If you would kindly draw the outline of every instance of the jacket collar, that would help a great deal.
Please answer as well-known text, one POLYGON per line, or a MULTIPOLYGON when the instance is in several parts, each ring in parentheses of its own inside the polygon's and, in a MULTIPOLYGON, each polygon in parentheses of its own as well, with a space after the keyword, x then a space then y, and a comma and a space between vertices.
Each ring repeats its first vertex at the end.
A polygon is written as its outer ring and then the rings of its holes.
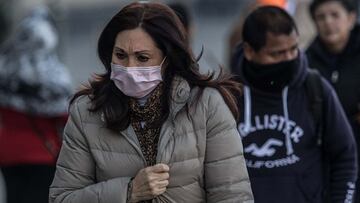
POLYGON ((188 101, 190 97, 190 87, 188 82, 183 78, 179 76, 175 76, 173 81, 172 84, 171 89, 170 108, 170 112, 169 116, 174 120, 177 114, 184 106, 188 101))

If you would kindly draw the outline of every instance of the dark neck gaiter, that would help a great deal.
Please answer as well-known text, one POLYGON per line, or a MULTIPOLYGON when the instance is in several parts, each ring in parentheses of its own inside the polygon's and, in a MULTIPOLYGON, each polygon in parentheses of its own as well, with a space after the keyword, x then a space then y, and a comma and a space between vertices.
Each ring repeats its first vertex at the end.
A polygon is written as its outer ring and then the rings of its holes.
POLYGON ((264 91, 277 92, 281 91, 285 86, 289 84, 293 77, 294 73, 297 68, 299 64, 299 59, 297 58, 292 60, 271 64, 260 64, 246 60, 244 60, 244 75, 246 79, 252 86, 256 88, 264 91))

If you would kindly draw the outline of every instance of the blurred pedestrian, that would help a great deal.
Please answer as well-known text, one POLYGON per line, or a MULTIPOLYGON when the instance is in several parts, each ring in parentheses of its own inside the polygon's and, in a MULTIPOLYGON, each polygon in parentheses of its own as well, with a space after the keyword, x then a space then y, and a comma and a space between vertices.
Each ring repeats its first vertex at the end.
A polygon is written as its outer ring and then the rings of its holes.
POLYGON ((176 16, 177 15, 184 26, 187 35, 187 39, 190 44, 192 40, 194 32, 193 17, 191 14, 190 9, 184 4, 180 2, 174 2, 167 5, 175 12, 176 16))
MULTIPOLYGON (((8 33, 9 28, 8 23, 9 23, 6 15, 5 14, 5 5, 0 3, 0 23, 2 26, 2 28, 0 32, 0 45, 1 45, 4 39, 8 33)), ((0 167, 0 203, 5 203, 5 196, 6 198, 5 191, 5 184, 3 178, 2 172, 0 167)))
POLYGON ((0 48, 0 166, 4 176, 6 187, 8 203, 27 203, 31 202, 42 203, 48 202, 48 190, 55 171, 55 165, 61 142, 61 132, 67 119, 67 103, 72 90, 70 77, 66 69, 57 59, 56 48, 58 41, 56 30, 46 7, 38 6, 20 24, 13 34, 3 44, 0 48))
MULTIPOLYGON (((356 5, 354 1, 350 0, 314 0, 310 7, 311 13, 317 29, 318 35, 307 50, 307 54, 310 67, 318 70, 329 82, 335 90, 343 107, 354 132, 356 140, 357 146, 360 146, 360 58, 360 27, 356 22, 356 5)), ((358 182, 357 187, 357 202, 360 202, 360 191, 358 182)), ((360 155, 358 150, 358 157, 360 155)))
POLYGON ((305 56, 298 48, 299 39, 297 28, 293 19, 286 11, 278 7, 266 6, 255 10, 245 20, 243 32, 243 44, 238 46, 233 59, 233 69, 239 76, 239 80, 244 83, 244 96, 239 96, 239 108, 243 115, 239 123, 238 127, 244 146, 244 151, 255 202, 260 203, 276 202, 285 203, 323 202, 328 197, 334 202, 352 202, 357 174, 356 146, 351 128, 334 90, 318 73, 309 70, 305 56))
POLYGON ((211 76, 201 75, 186 38, 184 27, 179 19, 171 9, 162 3, 131 3, 118 12, 103 30, 98 43, 98 53, 106 71, 92 80, 89 85, 75 95, 71 103, 70 117, 65 129, 63 144, 58 161, 56 174, 50 189, 50 202, 180 202, 253 202, 252 194, 242 151, 242 146, 235 122, 238 113, 232 91, 240 91, 239 85, 233 81, 222 77, 215 79, 211 76))
MULTIPOLYGON (((192 43, 195 33, 194 19, 191 13, 191 9, 190 9, 184 4, 180 2, 174 2, 167 5, 171 8, 172 8, 179 18, 183 24, 184 25, 187 37, 187 40, 191 47, 192 43)), ((221 63, 216 59, 215 53, 206 47, 206 45, 203 45, 203 46, 200 53, 200 57, 198 60, 199 65, 201 74, 202 73, 217 72, 219 72, 221 63)))
POLYGON ((308 10, 308 6, 311 0, 258 0, 254 1, 249 1, 240 12, 239 18, 234 24, 229 33, 228 42, 228 59, 230 63, 231 57, 235 48, 238 44, 242 42, 243 23, 246 17, 255 9, 261 6, 276 6, 284 9, 293 17, 296 24, 299 29, 299 48, 302 49, 308 46, 315 34, 315 29, 311 20, 308 10))
POLYGON ((8 12, 6 12, 7 6, 6 2, 2 1, 0 3, 0 23, 1 27, 0 34, 0 44, 1 44, 8 34, 10 28, 9 27, 9 22, 8 15, 7 17, 8 12))

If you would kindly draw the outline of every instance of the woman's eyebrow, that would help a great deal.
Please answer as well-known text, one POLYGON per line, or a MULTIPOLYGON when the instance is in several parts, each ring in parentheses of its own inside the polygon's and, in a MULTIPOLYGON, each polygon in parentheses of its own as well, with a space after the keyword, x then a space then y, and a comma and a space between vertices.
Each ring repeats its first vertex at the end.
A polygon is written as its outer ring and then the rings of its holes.
MULTIPOLYGON (((153 51, 146 49, 142 49, 144 50, 135 50, 134 53, 137 54, 145 54, 143 53, 151 54, 152 52, 153 51)), ((127 52, 123 49, 118 47, 114 47, 114 50, 116 51, 123 52, 127 52)))

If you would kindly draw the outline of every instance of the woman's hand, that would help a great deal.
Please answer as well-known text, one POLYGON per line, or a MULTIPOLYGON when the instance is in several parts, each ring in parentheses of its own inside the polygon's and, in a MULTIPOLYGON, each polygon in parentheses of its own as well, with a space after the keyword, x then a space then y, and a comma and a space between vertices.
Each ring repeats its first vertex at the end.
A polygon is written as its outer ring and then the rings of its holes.
POLYGON ((163 193, 166 191, 166 188, 169 183, 168 178, 169 180, 169 167, 164 164, 158 164, 153 166, 145 168, 139 171, 133 180, 132 185, 132 191, 130 199, 130 202, 137 202, 145 200, 150 200, 163 193))

